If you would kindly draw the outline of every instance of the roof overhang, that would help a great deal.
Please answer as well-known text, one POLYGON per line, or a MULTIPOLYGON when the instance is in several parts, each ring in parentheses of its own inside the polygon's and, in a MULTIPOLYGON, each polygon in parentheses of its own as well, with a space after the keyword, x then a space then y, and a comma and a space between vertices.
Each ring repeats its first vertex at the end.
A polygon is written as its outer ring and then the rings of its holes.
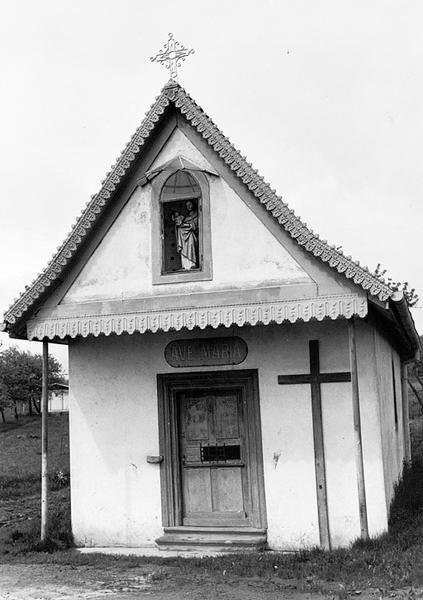
POLYGON ((369 320, 397 351, 401 357, 402 362, 411 362, 421 359, 422 351, 420 339, 417 331, 407 302, 402 292, 398 291, 393 293, 392 297, 387 302, 383 303, 372 298, 369 304, 369 320))
POLYGON ((421 360, 422 356, 422 350, 420 338, 417 331, 408 305, 403 293, 397 290, 392 296, 389 301, 390 306, 395 316, 397 321, 409 343, 412 350, 409 360, 421 360))

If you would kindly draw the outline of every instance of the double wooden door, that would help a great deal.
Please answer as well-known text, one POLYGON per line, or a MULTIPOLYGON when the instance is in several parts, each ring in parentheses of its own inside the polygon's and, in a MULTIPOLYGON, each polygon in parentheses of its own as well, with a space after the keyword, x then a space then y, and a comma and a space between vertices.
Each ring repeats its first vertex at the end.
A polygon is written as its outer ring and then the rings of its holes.
POLYGON ((249 525, 249 494, 246 467, 248 454, 245 443, 243 400, 241 390, 222 390, 218 391, 197 391, 181 392, 178 397, 182 491, 182 515, 183 525, 200 526, 238 526, 249 525))

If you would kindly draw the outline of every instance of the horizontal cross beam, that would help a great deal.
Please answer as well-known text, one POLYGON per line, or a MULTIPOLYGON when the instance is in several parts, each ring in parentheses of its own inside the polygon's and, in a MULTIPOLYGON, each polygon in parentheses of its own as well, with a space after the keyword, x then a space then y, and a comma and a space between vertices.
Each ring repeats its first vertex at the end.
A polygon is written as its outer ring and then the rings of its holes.
POLYGON ((351 372, 340 372, 336 373, 320 373, 315 375, 309 374, 278 375, 278 384, 284 385, 285 384, 305 384, 320 383, 351 382, 351 372))

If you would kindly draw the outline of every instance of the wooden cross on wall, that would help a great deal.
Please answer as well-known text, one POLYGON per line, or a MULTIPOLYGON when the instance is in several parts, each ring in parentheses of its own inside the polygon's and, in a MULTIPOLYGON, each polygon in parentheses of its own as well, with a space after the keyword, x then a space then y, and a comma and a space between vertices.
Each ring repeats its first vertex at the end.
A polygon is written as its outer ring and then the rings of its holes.
POLYGON ((351 382, 351 372, 323 373, 320 372, 319 356, 319 340, 310 340, 309 345, 310 367, 310 374, 278 375, 278 383, 283 385, 302 384, 311 384, 312 413, 315 462, 316 483, 320 540, 320 546, 326 549, 330 549, 330 539, 327 498, 326 474, 325 463, 321 397, 321 390, 320 385, 323 383, 346 382, 351 382))

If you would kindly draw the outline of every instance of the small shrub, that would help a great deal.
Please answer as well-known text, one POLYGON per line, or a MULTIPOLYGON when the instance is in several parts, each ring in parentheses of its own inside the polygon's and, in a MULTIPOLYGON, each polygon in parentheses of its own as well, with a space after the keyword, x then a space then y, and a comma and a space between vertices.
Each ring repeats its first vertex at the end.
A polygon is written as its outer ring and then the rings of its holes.
POLYGON ((396 486, 394 495, 390 509, 389 527, 392 532, 400 531, 411 524, 417 516, 421 515, 423 510, 423 460, 416 458, 409 464, 404 465, 402 478, 396 486))
POLYGON ((51 476, 50 481, 51 485, 51 489, 56 490, 66 487, 70 484, 70 475, 62 470, 58 470, 51 476))
POLYGON ((18 530, 14 530, 10 535, 10 539, 12 542, 16 542, 23 539, 24 538, 24 534, 22 531, 18 530))

